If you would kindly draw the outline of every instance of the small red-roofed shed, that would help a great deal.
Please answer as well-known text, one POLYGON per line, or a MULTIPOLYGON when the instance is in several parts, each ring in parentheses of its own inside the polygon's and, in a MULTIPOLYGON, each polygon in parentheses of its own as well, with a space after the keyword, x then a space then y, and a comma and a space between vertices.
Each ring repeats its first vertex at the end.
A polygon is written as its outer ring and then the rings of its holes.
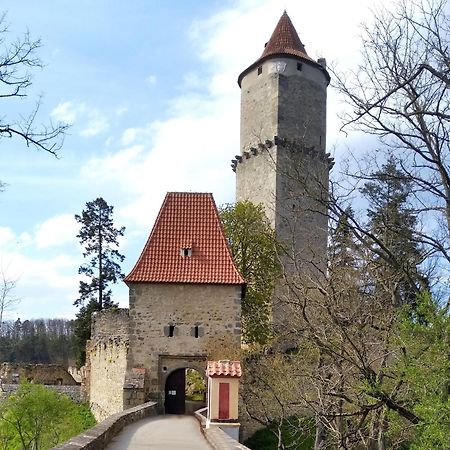
POLYGON ((238 418, 239 386, 239 380, 242 375, 241 366, 239 361, 220 360, 221 361, 208 361, 207 364, 206 374, 208 378, 208 423, 213 422, 222 422, 226 423, 233 422, 237 422, 238 418))

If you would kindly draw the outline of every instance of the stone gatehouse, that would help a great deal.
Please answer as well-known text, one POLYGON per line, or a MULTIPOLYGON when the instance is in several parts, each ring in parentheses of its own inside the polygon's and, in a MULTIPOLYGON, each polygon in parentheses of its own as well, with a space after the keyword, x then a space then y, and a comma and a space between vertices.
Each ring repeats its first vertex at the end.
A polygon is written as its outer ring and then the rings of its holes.
POLYGON ((241 325, 240 318, 242 289, 244 282, 233 262, 212 195, 205 193, 168 193, 164 201, 152 231, 137 262, 125 281, 129 288, 129 309, 109 310, 96 314, 93 319, 92 338, 88 348, 88 388, 91 407, 97 418, 101 419, 111 414, 150 400, 157 400, 159 412, 177 412, 181 409, 168 410, 170 404, 175 408, 182 403, 184 409, 184 389, 177 385, 184 380, 184 369, 194 369, 204 374, 209 351, 213 348, 230 346, 240 347, 241 325))

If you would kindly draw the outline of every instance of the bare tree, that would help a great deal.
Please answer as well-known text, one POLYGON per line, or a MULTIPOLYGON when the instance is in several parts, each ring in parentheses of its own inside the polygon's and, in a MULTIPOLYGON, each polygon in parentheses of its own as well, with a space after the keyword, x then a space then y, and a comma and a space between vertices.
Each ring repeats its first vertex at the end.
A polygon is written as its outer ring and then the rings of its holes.
MULTIPOLYGON (((5 13, 0 18, 0 44, 4 51, 0 55, 0 99, 12 101, 16 99, 20 99, 27 96, 27 90, 32 84, 32 78, 31 69, 38 69, 43 67, 43 62, 35 55, 41 45, 41 41, 31 39, 28 32, 14 40, 10 39, 5 13)), ((40 106, 40 98, 28 115, 21 115, 15 120, 4 115, 0 116, 0 138, 7 138, 18 137, 24 140, 27 146, 48 152, 56 156, 62 145, 64 136, 69 125, 63 123, 53 124, 53 123, 37 125, 38 114, 40 106)))
POLYGON ((0 335, 1 337, 5 313, 9 310, 13 308, 20 300, 19 298, 13 295, 13 291, 16 287, 17 283, 17 279, 11 279, 7 277, 5 271, 2 266, 0 270, 0 335))
MULTIPOLYGON (((344 117, 343 130, 358 129, 377 136, 383 148, 399 162, 402 176, 412 184, 415 198, 414 208, 426 231, 418 231, 415 237, 417 241, 426 245, 431 254, 450 263, 450 94, 450 19, 446 0, 413 0, 396 2, 393 10, 378 10, 374 15, 374 24, 364 29, 363 46, 360 65, 355 71, 344 74, 334 71, 335 85, 343 95, 350 107, 344 117)), ((351 174, 354 180, 369 180, 365 166, 363 171, 351 174)), ((381 164, 371 157, 370 164, 381 164)))

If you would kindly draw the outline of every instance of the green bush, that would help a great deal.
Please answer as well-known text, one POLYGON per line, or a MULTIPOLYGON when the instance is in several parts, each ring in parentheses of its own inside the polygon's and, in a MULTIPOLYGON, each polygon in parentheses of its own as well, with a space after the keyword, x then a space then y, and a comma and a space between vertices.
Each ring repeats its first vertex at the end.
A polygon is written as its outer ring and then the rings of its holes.
POLYGON ((16 392, 8 397, 0 406, 0 450, 43 450, 48 449, 95 425, 95 420, 86 405, 80 405, 75 403, 66 396, 37 384, 23 383, 16 392))
POLYGON ((274 424, 269 427, 259 430, 252 435, 244 444, 251 449, 256 450, 278 450, 279 428, 281 432, 281 439, 286 449, 293 450, 311 450, 314 446, 314 426, 313 421, 309 418, 289 417, 280 428, 278 424, 274 424))

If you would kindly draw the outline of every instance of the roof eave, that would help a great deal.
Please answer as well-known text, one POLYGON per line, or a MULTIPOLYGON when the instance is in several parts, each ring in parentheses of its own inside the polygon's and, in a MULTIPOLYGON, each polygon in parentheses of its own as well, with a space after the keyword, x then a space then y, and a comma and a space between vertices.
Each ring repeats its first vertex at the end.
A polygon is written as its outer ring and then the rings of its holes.
POLYGON ((241 82, 244 76, 245 76, 256 67, 269 59, 279 57, 288 58, 301 61, 311 65, 321 70, 324 74, 327 80, 327 85, 329 84, 331 79, 329 74, 325 67, 320 64, 312 59, 308 57, 303 57, 295 55, 289 53, 285 53, 281 52, 282 53, 274 53, 264 56, 260 58, 252 64, 241 73, 238 78, 238 84, 241 88, 241 82))
POLYGON ((231 286, 246 286, 246 283, 244 281, 240 282, 211 282, 205 281, 207 282, 189 281, 178 281, 156 280, 130 280, 126 278, 123 280, 128 287, 130 283, 136 283, 143 284, 141 283, 154 284, 177 284, 200 285, 210 285, 231 286))

